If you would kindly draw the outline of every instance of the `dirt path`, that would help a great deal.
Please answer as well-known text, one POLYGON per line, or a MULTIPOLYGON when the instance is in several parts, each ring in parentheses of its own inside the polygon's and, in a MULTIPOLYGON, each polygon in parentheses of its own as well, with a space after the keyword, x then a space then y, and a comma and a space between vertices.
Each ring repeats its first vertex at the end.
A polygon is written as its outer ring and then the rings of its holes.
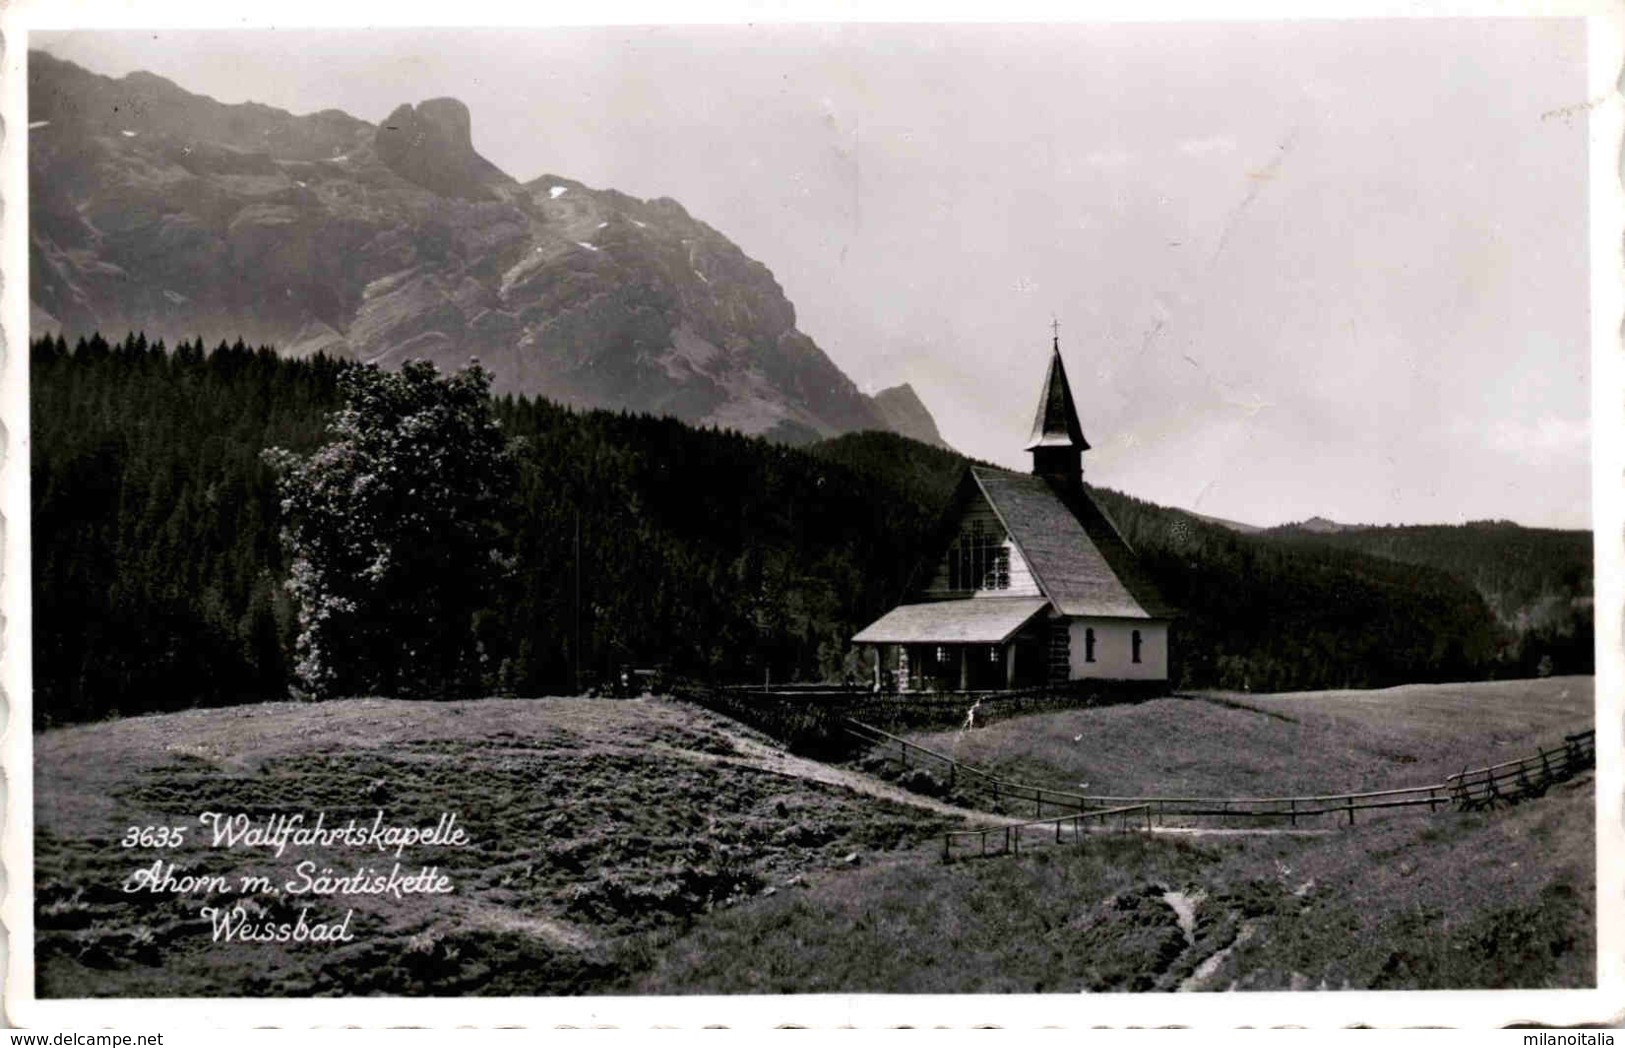
POLYGON ((866 774, 793 755, 743 735, 727 732, 737 750, 737 756, 726 756, 687 750, 676 751, 691 759, 753 768, 785 776, 841 787, 869 796, 961 819, 975 825, 1002 826, 1025 820, 959 807, 909 791, 866 774))
POLYGON ((487 928, 499 932, 516 932, 532 936, 562 947, 578 950, 585 949, 593 944, 594 940, 587 932, 573 925, 541 915, 529 914, 479 901, 471 901, 463 907, 464 920, 460 923, 487 928))
POLYGON ((1177 992, 1190 992, 1204 990, 1208 982, 1217 972, 1233 951, 1250 940, 1257 930, 1257 922, 1248 922, 1241 925, 1234 939, 1227 945, 1204 960, 1189 977, 1182 981, 1177 988, 1177 992))
POLYGON ((1201 837, 1228 836, 1282 836, 1305 837, 1327 836, 1338 831, 1331 829, 1287 829, 1263 827, 1245 828, 1199 827, 1154 827, 1152 833, 1162 835, 1181 835, 1201 837))
POLYGON ((1206 897, 1205 892, 1199 890, 1193 893, 1164 889, 1162 898, 1174 911, 1188 948, 1196 944, 1196 908, 1206 897))
MULTIPOLYGON (((868 774, 793 755, 748 736, 723 729, 736 747, 737 755, 730 756, 670 747, 669 753, 705 763, 730 764, 845 788, 866 795, 944 815, 958 817, 975 826, 1005 826, 1031 821, 1027 819, 960 807, 904 789, 868 774)), ((1151 832, 1158 834, 1194 836, 1322 836, 1333 831, 1318 829, 1158 827, 1151 832)))

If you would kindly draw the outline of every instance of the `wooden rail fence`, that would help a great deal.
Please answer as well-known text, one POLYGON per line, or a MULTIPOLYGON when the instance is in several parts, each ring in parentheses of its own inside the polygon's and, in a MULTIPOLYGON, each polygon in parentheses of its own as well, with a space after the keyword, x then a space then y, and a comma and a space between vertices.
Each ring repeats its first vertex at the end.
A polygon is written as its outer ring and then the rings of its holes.
POLYGON ((1549 750, 1542 747, 1537 754, 1477 769, 1466 770, 1446 778, 1446 784, 1453 802, 1459 809, 1491 808, 1501 802, 1511 803, 1522 798, 1541 794, 1552 784, 1570 779, 1580 772, 1595 766, 1595 729, 1565 736, 1564 746, 1549 750))
POLYGON ((1113 820, 1119 833, 1131 829, 1148 831, 1152 828, 1150 807, 1146 805, 1132 805, 1115 808, 1094 810, 1049 818, 1009 824, 1002 826, 945 832, 943 843, 943 861, 947 862, 959 857, 955 850, 955 842, 977 840, 980 848, 970 854, 977 857, 1020 853, 1024 836, 1033 836, 1028 832, 1037 829, 1038 844, 1063 844, 1067 839, 1079 844, 1097 826, 1101 829, 1112 829, 1113 820), (992 852, 988 847, 990 839, 995 846, 992 852))
MULTIPOLYGON (((1323 795, 1275 797, 1187 797, 1086 795, 1007 780, 859 721, 847 720, 843 725, 849 735, 899 762, 904 769, 921 767, 939 774, 949 789, 992 799, 995 807, 1032 803, 1035 820, 1013 826, 1054 826, 1058 841, 1068 818, 1143 811, 1147 827, 1176 825, 1180 820, 1243 822, 1249 825, 1298 826, 1299 820, 1331 816, 1355 824, 1357 812, 1426 806, 1431 813, 1443 806, 1466 811, 1541 794, 1551 785, 1574 777, 1595 764, 1595 730, 1567 735, 1562 746, 1522 758, 1449 776, 1444 782, 1385 790, 1323 795), (1055 814, 1045 819, 1046 805, 1055 814)), ((980 836, 984 853, 987 833, 1005 832, 995 828, 988 830, 955 831, 944 839, 944 858, 951 857, 954 838, 980 836)), ((1015 834, 996 854, 1019 849, 1020 829, 1015 834)))

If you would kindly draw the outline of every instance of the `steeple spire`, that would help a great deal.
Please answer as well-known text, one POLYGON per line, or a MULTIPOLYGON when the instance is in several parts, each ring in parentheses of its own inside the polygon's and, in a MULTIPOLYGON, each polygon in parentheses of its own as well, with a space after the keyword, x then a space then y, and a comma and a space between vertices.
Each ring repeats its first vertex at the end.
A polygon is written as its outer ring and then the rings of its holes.
POLYGON ((1081 454, 1090 447, 1084 436, 1071 393, 1058 343, 1058 321, 1052 344, 1052 355, 1029 441, 1024 449, 1033 454, 1033 473, 1071 485, 1080 483, 1082 470, 1081 454))

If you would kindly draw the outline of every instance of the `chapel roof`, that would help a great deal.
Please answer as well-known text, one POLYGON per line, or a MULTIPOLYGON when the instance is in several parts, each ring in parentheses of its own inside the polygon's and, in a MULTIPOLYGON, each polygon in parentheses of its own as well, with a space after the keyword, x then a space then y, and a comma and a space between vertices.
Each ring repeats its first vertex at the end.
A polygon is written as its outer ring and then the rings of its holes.
POLYGON ((855 635, 853 641, 860 643, 1004 643, 1050 603, 1043 598, 1023 597, 997 597, 981 599, 939 601, 900 605, 855 635))
POLYGON ((1062 615, 1154 619, 1171 618, 1175 613, 1137 562, 1133 550, 1089 492, 1081 486, 1070 489, 1039 476, 977 466, 967 471, 1006 529, 1032 571, 1043 593, 1062 615))

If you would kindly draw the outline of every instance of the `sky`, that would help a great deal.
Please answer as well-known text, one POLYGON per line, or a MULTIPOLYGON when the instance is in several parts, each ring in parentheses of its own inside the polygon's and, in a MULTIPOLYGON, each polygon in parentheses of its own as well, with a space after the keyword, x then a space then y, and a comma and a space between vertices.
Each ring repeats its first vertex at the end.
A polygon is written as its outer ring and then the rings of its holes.
POLYGON ((1320 516, 1351 523, 1451 523, 1496 517, 1551 528, 1591 526, 1585 32, 1579 20, 1406 20, 1246 23, 600 27, 538 29, 119 31, 36 33, 29 43, 109 76, 143 68, 226 103, 252 100, 302 113, 335 107, 376 122, 401 103, 451 95, 471 107, 475 148, 521 181, 552 173, 647 198, 670 196, 771 269, 797 310, 798 324, 865 391, 910 382, 932 412, 946 441, 965 453, 1021 470, 1055 322, 1087 439, 1086 478, 1149 500, 1261 526, 1320 516))

